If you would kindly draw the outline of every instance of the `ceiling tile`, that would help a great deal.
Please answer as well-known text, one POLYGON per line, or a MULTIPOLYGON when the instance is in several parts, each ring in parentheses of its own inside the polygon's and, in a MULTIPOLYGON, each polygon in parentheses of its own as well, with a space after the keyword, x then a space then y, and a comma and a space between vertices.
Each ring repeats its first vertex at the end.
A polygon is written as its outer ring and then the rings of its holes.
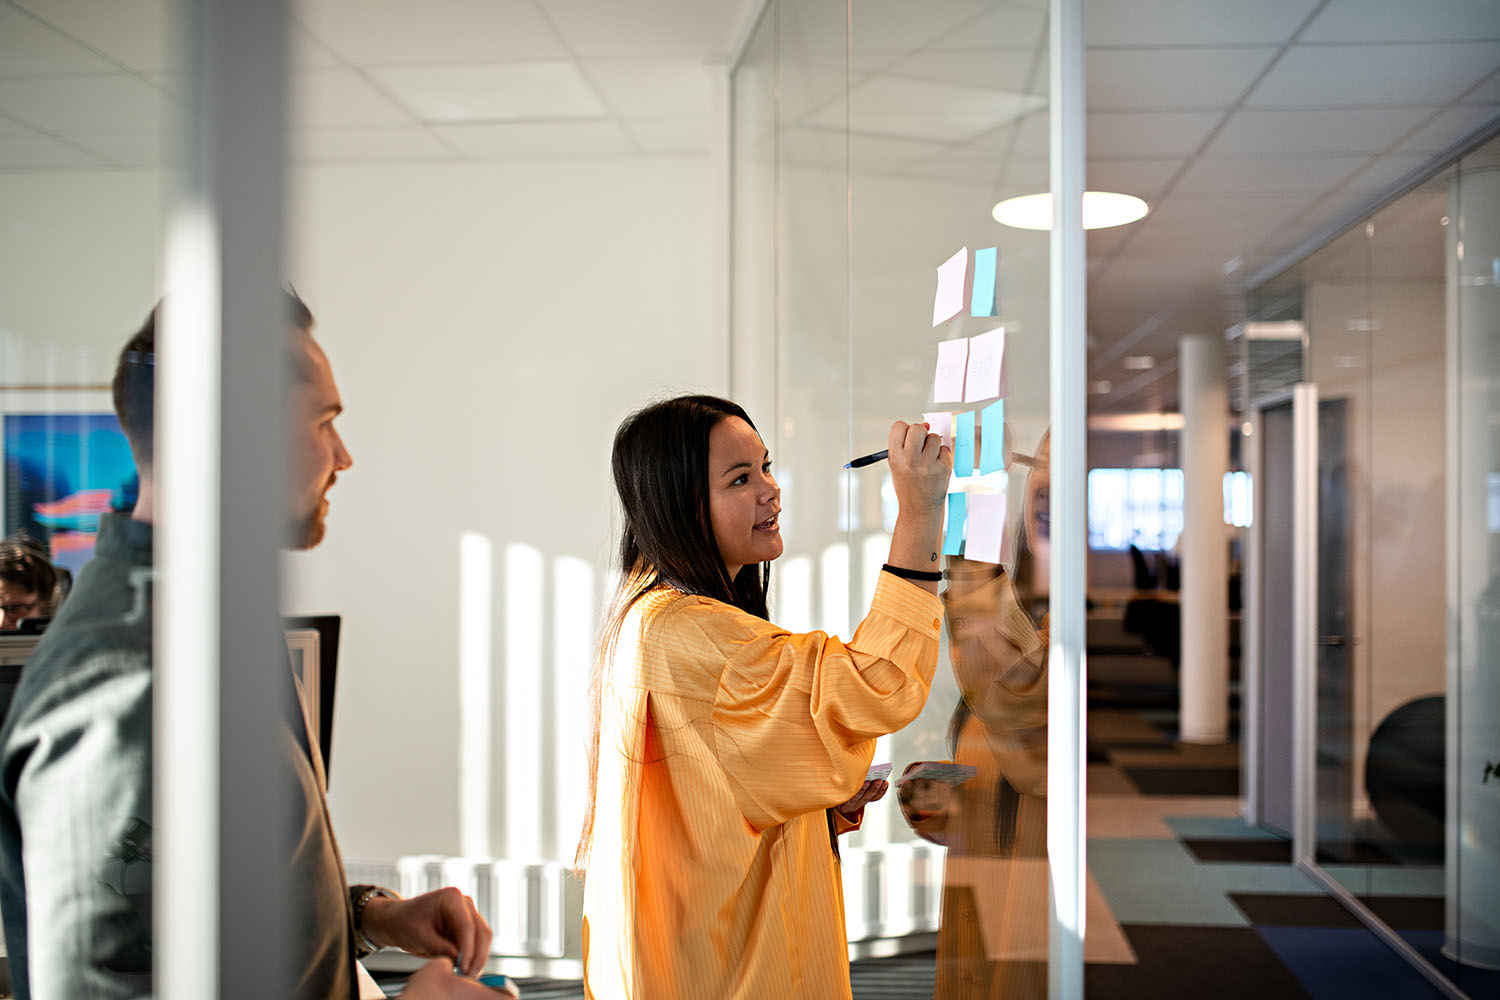
POLYGON ((1208 155, 1289 155, 1331 153, 1381 153, 1438 110, 1433 107, 1403 107, 1288 110, 1241 110, 1232 116, 1204 152, 1208 155))
POLYGON ((88 154, 50 137, 39 135, 8 136, 0 146, 0 171, 22 171, 98 167, 104 166, 101 162, 88 154))
POLYGON ((622 124, 643 153, 660 155, 705 154, 710 150, 711 136, 710 121, 701 119, 673 119, 627 120, 622 124))
POLYGON ((404 162, 455 158, 456 154, 423 126, 409 125, 343 129, 322 128, 299 132, 292 137, 291 157, 294 162, 305 163, 350 162, 404 162))
MULTIPOLYGON (((1045 99, 1027 95, 970 87, 955 86, 889 76, 878 76, 858 85, 850 93, 850 102, 860 132, 903 137, 960 141, 997 127, 1045 104, 1045 99)), ((845 125, 842 107, 831 107, 809 116, 809 123, 840 129, 845 125)))
MULTIPOLYGON (((1009 36, 997 25, 988 29, 976 20, 993 5, 972 0, 925 0, 917 4, 909 0, 860 0, 852 6, 852 40, 854 50, 899 52, 918 49, 935 40, 951 38, 955 33, 967 36, 965 47, 992 46, 1009 36)), ((781 26, 784 38, 810 40, 811 44, 843 50, 848 46, 851 28, 845 5, 833 3, 807 3, 794 10, 783 4, 781 26)), ((1033 15, 1022 11, 1019 15, 1029 22, 1033 15)))
POLYGON ((422 4, 401 0, 293 0, 293 12, 309 32, 344 60, 359 65, 469 64, 516 59, 565 58, 567 50, 548 21, 530 0, 423 0, 422 4))
POLYGON ((18 4, 32 11, 58 29, 125 66, 140 71, 167 71, 171 69, 171 25, 168 0, 53 0, 13 0, 18 4))
POLYGON ((672 56, 725 59, 747 9, 742 3, 725 0, 700 0, 688 4, 674 0, 632 0, 628 3, 601 3, 596 0, 538 0, 538 4, 555 26, 571 52, 580 57, 672 56))
POLYGON ((1277 52, 1274 48, 1254 47, 1242 48, 1091 50, 1086 53, 1087 103, 1089 110, 1203 108, 1228 107, 1240 98, 1277 52))
POLYGON ((1248 107, 1291 107, 1363 105, 1413 105, 1448 104, 1500 64, 1500 47, 1489 41, 1392 45, 1295 45, 1247 98, 1248 107))
POLYGON ((902 171, 925 177, 973 181, 997 186, 1003 177, 1007 165, 1003 157, 991 150, 971 148, 956 148, 904 167, 902 171))
POLYGON ((909 78, 1012 92, 1024 92, 1029 78, 1032 60, 1029 52, 981 50, 981 52, 935 51, 918 52, 895 61, 888 68, 893 75, 909 78))
POLYGON ((62 133, 79 132, 152 132, 161 130, 167 117, 168 97, 158 89, 132 75, 117 74, 100 76, 0 79, 0 112, 47 131, 62 133))
POLYGON ((299 26, 294 25, 288 57, 289 63, 293 68, 330 68, 342 65, 339 59, 323 44, 299 26))
POLYGON ((1086 46, 1144 46, 1246 44, 1283 44, 1317 6, 1317 0, 1258 0, 1253 4, 1238 0, 1085 0, 1083 19, 1086 46))
POLYGON ((1298 40, 1306 42, 1404 42, 1500 39, 1500 5, 1492 0, 1423 0, 1419 4, 1406 0, 1331 0, 1298 40))
POLYGON ((1178 183, 1176 190, 1188 194, 1318 194, 1332 187, 1369 161, 1361 156, 1330 156, 1324 157, 1270 158, 1197 158, 1178 183))
POLYGON ((1500 71, 1496 71, 1461 97, 1461 103, 1468 104, 1500 104, 1500 71))
POLYGON ((1222 118, 1219 112, 1104 112, 1089 112, 1086 118, 1086 149, 1089 157, 1119 157, 1186 156, 1197 152, 1206 137, 1222 118))
POLYGON ((411 124, 411 116, 354 71, 346 69, 310 69, 297 72, 293 77, 291 98, 294 129, 344 128, 367 125, 411 124))
POLYGON ((1459 105, 1451 107, 1429 120, 1404 140, 1394 151, 1399 152, 1437 154, 1469 134, 1500 118, 1500 104, 1486 105, 1459 105))
POLYGON ((113 166, 130 168, 159 167, 167 163, 172 153, 169 136, 158 133, 140 133, 136 134, 113 134, 105 135, 75 134, 69 136, 70 141, 85 148, 101 160, 113 166))
POLYGON ((0 76, 19 76, 43 74, 71 74, 114 71, 116 67, 81 45, 24 11, 13 7, 0 5, 0 76))
POLYGON ((1339 191, 1341 195, 1375 196, 1384 192, 1412 173, 1431 164, 1431 156, 1423 153, 1398 153, 1380 157, 1359 173, 1349 178, 1339 191))
MULTIPOLYGON (((1040 46, 1045 57, 1046 39, 1046 2, 1028 8, 1020 4, 996 4, 984 13, 965 21, 957 27, 928 44, 926 48, 943 51, 973 49, 1035 49, 1040 46)), ((857 30, 856 43, 864 45, 863 36, 857 30)))
POLYGON ((604 60, 585 62, 583 71, 594 83, 610 108, 624 118, 707 118, 713 113, 712 98, 714 79, 723 75, 723 68, 692 59, 638 59, 634 60, 604 60))
POLYGON ((391 68, 371 71, 370 75, 401 103, 425 121, 445 123, 482 122, 527 119, 602 118, 609 112, 573 62, 544 61, 468 66, 391 68))
POLYGON ((551 157, 629 155, 635 152, 629 138, 618 124, 611 120, 564 122, 519 122, 495 124, 435 126, 434 131, 466 157, 482 159, 501 159, 551 157))
POLYGON ((1185 161, 1181 158, 1161 159, 1099 159, 1089 158, 1086 170, 1086 181, 1088 189, 1127 193, 1144 199, 1150 203, 1157 199, 1170 181, 1180 172, 1185 161))

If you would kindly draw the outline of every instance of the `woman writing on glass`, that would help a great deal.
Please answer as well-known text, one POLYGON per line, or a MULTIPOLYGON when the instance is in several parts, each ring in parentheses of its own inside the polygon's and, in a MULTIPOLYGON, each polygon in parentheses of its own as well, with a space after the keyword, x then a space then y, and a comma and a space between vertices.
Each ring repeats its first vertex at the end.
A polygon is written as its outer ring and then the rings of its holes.
POLYGON ((910 723, 923 707, 936 663, 943 606, 936 595, 938 541, 952 452, 922 425, 895 423, 889 437, 891 472, 901 509, 869 614, 848 643, 820 632, 792 634, 767 621, 768 563, 781 555, 780 494, 765 446, 743 409, 725 399, 688 395, 653 405, 626 419, 616 434, 611 465, 623 514, 620 585, 603 630, 594 676, 589 810, 577 862, 586 870, 583 937, 586 992, 601 1000, 851 996, 835 834, 858 824, 865 803, 883 793, 885 782, 865 782, 876 738, 910 723))

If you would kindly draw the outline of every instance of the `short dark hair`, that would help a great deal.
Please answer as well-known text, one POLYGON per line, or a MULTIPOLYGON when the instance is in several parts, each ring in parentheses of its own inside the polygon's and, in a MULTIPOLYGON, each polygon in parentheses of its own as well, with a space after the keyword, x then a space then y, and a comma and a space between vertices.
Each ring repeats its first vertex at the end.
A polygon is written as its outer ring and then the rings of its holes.
POLYGON ((17 533, 0 540, 0 581, 33 593, 43 602, 51 602, 57 583, 57 573, 44 547, 24 533, 17 533))
MULTIPOLYGON (((156 367, 156 339, 158 319, 163 306, 160 300, 151 311, 140 329, 134 333, 121 350, 112 383, 112 396, 115 411, 139 466, 151 466, 154 459, 154 398, 156 367)), ((289 285, 284 291, 288 321, 292 328, 310 334, 315 321, 310 309, 289 285)), ((305 381, 311 376, 300 351, 292 351, 293 370, 297 379, 305 381)))

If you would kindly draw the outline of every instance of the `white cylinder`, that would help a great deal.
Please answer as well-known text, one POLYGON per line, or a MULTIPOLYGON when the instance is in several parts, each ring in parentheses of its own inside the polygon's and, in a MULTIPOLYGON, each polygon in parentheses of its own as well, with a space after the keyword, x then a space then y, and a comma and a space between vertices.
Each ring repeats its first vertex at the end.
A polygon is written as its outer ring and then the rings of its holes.
POLYGON ((1449 392, 1457 401, 1450 408, 1449 480, 1451 520, 1449 602, 1457 634, 1450 634, 1447 710, 1447 908, 1445 952, 1460 963, 1500 969, 1500 776, 1492 769, 1500 764, 1500 542, 1500 378, 1500 168, 1461 170, 1450 185, 1447 266, 1448 304, 1449 392))
POLYGON ((1180 608, 1181 615, 1180 738, 1188 743, 1220 743, 1228 740, 1228 548, 1223 516, 1223 478, 1228 466, 1228 401, 1223 339, 1213 334, 1181 337, 1179 351, 1181 408, 1184 422, 1179 442, 1184 482, 1184 524, 1179 546, 1181 571, 1180 608))

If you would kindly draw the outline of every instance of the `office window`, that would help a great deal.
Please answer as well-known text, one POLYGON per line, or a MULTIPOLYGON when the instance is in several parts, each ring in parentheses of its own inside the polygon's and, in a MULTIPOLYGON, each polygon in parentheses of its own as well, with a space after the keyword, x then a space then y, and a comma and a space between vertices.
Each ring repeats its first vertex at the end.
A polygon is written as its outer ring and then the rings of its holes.
MULTIPOLYGON (((1181 469, 1100 469, 1090 470, 1088 478, 1089 547, 1098 550, 1124 550, 1133 544, 1144 551, 1170 550, 1174 547, 1183 527, 1183 477, 1181 469)), ((1248 472, 1230 472, 1224 476, 1224 523, 1247 527, 1251 519, 1251 486, 1248 472)))

